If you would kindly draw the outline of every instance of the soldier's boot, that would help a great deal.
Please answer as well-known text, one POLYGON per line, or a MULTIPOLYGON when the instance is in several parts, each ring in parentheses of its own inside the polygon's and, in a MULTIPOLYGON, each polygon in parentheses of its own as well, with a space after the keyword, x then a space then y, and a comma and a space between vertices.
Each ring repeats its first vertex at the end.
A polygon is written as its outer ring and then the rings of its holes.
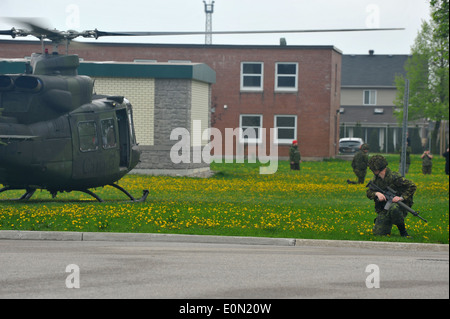
POLYGON ((397 227, 399 231, 401 236, 403 237, 407 237, 409 238, 411 237, 408 233, 406 229, 404 222, 403 224, 398 224, 397 227))
POLYGON ((347 180, 347 183, 350 184, 356 184, 358 183, 353 181, 347 180))

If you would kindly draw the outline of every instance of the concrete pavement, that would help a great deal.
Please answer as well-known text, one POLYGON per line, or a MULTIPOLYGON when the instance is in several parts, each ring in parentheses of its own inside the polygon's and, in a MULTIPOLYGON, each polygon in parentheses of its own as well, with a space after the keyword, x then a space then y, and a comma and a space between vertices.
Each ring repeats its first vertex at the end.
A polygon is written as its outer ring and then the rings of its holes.
MULTIPOLYGON (((191 299, 182 302, 185 306, 194 302, 199 305, 207 305, 209 299, 304 299, 346 298, 415 299, 431 298, 449 299, 449 250, 439 251, 418 250, 409 245, 395 246, 396 249, 351 247, 321 246, 316 242, 295 241, 296 247, 288 240, 272 242, 243 244, 238 237, 233 244, 225 243, 223 238, 209 237, 208 240, 223 240, 219 243, 198 243, 176 241, 173 236, 153 236, 151 241, 143 241, 144 237, 136 236, 134 241, 125 240, 127 235, 106 236, 99 240, 47 240, 41 232, 39 240, 31 240, 28 233, 28 240, 0 239, 0 299, 19 298, 112 298, 191 299)), ((241 300, 225 300, 223 305, 216 304, 215 312, 225 311, 227 304, 249 303, 241 300)), ((171 314, 182 310, 180 302, 169 303, 171 314)), ((162 305, 156 301, 151 309, 159 309, 162 305)), ((291 302, 292 310, 298 309, 298 303, 291 302)), ((191 241, 201 239, 188 236, 191 241)), ((274 304, 273 314, 278 314, 274 304)))

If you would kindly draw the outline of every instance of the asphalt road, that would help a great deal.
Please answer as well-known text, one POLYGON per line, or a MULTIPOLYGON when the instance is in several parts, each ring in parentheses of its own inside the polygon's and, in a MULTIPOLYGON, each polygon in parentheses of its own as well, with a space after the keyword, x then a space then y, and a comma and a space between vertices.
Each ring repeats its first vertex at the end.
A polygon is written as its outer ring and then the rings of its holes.
POLYGON ((364 247, 294 246, 192 243, 186 242, 80 241, 29 240, 0 240, 0 298, 164 298, 201 299, 218 298, 222 299, 337 298, 449 298, 449 252, 408 249, 387 249, 364 247))

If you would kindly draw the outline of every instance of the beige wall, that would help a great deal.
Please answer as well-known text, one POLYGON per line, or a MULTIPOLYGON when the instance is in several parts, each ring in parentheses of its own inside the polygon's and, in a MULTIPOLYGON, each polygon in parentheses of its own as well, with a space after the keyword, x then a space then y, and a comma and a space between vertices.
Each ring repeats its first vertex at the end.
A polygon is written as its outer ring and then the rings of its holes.
POLYGON ((114 95, 118 95, 123 96, 129 100, 133 107, 133 115, 137 142, 141 145, 151 146, 154 145, 154 104, 155 98, 154 79, 142 78, 144 79, 134 78, 113 78, 97 77, 95 80, 95 91, 97 94, 114 95))
POLYGON ((201 137, 204 130, 208 129, 210 127, 209 112, 209 84, 201 82, 196 81, 192 81, 191 122, 191 127, 194 128, 194 120, 201 120, 201 128, 191 131, 191 146, 202 146, 206 145, 209 141, 201 141, 201 137))
POLYGON ((376 96, 376 106, 394 106, 394 101, 396 97, 396 89, 368 89, 370 88, 353 89, 341 88, 341 105, 356 106, 363 105, 363 94, 364 90, 373 90, 377 91, 376 96))
MULTIPOLYGON (((122 95, 129 100, 133 107, 133 113, 137 142, 141 145, 150 146, 154 146, 154 114, 155 92, 155 79, 115 78, 97 77, 95 80, 95 91, 97 94, 114 95, 122 95)), ((201 120, 201 127, 196 131, 191 132, 191 146, 205 146, 209 141, 201 141, 201 136, 202 132, 210 127, 209 108, 209 96, 210 84, 192 80, 192 94, 191 101, 186 101, 186 103, 191 103, 191 126, 193 129, 193 120, 201 120)))

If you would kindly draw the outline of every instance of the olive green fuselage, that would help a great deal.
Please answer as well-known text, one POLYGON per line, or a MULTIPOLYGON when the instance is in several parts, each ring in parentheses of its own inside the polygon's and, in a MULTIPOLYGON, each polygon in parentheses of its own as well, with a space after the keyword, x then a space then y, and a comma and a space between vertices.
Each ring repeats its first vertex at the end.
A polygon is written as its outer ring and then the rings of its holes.
POLYGON ((96 109, 95 112, 84 111, 81 107, 79 112, 75 111, 61 116, 55 119, 26 125, 17 123, 9 118, 3 117, 0 123, 0 136, 4 145, 0 145, 0 184, 18 189, 35 188, 47 189, 51 191, 62 191, 79 190, 108 185, 118 180, 131 170, 139 161, 139 153, 133 140, 131 123, 131 107, 126 105, 113 107, 102 101, 98 101, 94 104, 84 106, 84 109, 96 109))
POLYGON ((78 57, 70 56, 58 56, 42 55, 32 63, 34 74, 0 75, 0 182, 6 189, 46 189, 53 193, 60 191, 85 190, 114 183, 136 166, 139 161, 140 153, 137 148, 134 131, 131 104, 121 96, 93 96, 93 80, 89 77, 77 75, 78 57))

